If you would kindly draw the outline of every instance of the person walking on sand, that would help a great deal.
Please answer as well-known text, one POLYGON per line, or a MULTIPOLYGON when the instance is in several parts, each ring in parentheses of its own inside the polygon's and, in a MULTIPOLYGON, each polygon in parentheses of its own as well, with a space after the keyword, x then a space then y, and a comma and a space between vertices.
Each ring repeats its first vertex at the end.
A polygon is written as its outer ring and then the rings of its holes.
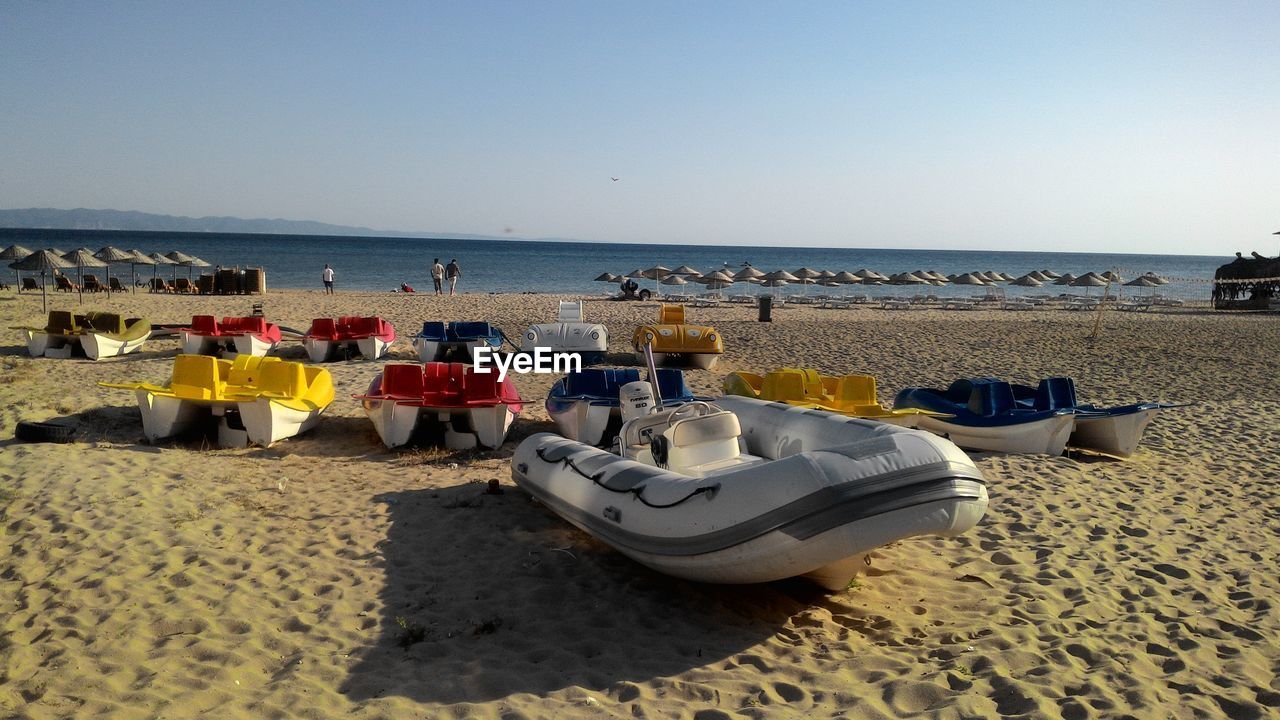
POLYGON ((325 294, 334 294, 334 285, 335 271, 326 263, 321 275, 325 290, 325 294))
POLYGON ((442 285, 445 269, 440 263, 439 258, 433 259, 433 265, 431 271, 431 275, 433 280, 435 295, 443 295, 442 285))
POLYGON ((446 276, 449 282, 449 296, 455 295, 455 290, 456 284, 461 275, 460 268, 455 257, 446 267, 446 276))

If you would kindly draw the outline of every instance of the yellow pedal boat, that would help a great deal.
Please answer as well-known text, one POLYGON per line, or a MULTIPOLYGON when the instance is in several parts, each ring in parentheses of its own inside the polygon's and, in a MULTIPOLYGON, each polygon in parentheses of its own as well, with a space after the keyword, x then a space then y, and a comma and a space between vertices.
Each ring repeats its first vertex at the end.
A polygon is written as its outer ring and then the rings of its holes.
POLYGON ((142 416, 144 435, 152 442, 198 428, 212 417, 218 418, 218 446, 223 447, 243 447, 251 443, 266 447, 278 440, 294 436, 311 429, 334 398, 332 379, 328 370, 276 358, 241 354, 234 361, 199 355, 177 355, 170 380, 165 386, 146 383, 97 383, 104 387, 132 390, 136 393, 142 416))
POLYGON ((705 370, 712 369, 723 352, 723 339, 713 327, 685 324, 685 306, 664 304, 660 308, 659 323, 637 327, 633 335, 633 345, 637 358, 643 361, 645 345, 651 343, 655 364, 685 364, 705 370))
POLYGON ((782 368, 762 376, 744 372, 734 372, 723 380, 724 393, 824 410, 846 416, 876 420, 901 426, 915 428, 921 415, 948 416, 920 409, 889 409, 879 403, 875 377, 867 375, 824 376, 814 369, 782 368))
POLYGON ((102 312, 87 312, 79 316, 68 311, 50 311, 47 324, 44 328, 26 327, 16 327, 23 332, 30 353, 33 357, 70 358, 78 348, 90 360, 123 355, 138 351, 151 335, 151 323, 145 319, 131 318, 127 319, 116 313, 102 312))

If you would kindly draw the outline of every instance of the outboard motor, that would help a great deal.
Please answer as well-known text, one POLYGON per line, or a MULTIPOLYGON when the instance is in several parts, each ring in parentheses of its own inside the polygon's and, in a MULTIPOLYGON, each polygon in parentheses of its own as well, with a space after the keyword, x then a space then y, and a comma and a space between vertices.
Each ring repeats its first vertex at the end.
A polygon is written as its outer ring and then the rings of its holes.
POLYGON ((624 384, 620 389, 621 418, 624 423, 635 418, 647 416, 655 411, 656 403, 652 386, 648 381, 635 381, 624 384))

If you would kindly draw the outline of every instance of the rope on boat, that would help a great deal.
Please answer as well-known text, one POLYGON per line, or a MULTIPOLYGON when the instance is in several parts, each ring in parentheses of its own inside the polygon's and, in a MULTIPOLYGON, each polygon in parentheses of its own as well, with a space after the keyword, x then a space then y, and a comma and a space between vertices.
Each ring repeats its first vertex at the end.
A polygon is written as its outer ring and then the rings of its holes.
POLYGON ((592 481, 595 485, 614 493, 631 495, 645 506, 656 509, 666 509, 677 506, 701 494, 708 494, 713 495, 721 488, 719 483, 699 487, 693 490, 685 496, 670 503, 654 503, 644 498, 643 493, 647 486, 642 485, 626 489, 619 489, 610 487, 601 481, 604 471, 589 475, 578 467, 569 456, 556 460, 551 460, 545 457, 543 448, 538 448, 535 453, 539 459, 549 464, 561 464, 583 477, 592 481))

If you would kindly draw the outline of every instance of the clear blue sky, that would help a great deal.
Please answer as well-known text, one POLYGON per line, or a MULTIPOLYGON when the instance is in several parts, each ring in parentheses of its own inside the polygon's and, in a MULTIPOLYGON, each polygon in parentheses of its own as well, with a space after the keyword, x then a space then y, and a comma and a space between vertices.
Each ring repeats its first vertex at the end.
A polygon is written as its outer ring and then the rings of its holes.
POLYGON ((375 228, 634 242, 1105 251, 1217 254, 1269 245, 1280 225, 1280 2, 804 2, 584 2, 329 3, 11 2, 0 3, 0 207, 113 208, 172 214, 309 219, 375 228))

